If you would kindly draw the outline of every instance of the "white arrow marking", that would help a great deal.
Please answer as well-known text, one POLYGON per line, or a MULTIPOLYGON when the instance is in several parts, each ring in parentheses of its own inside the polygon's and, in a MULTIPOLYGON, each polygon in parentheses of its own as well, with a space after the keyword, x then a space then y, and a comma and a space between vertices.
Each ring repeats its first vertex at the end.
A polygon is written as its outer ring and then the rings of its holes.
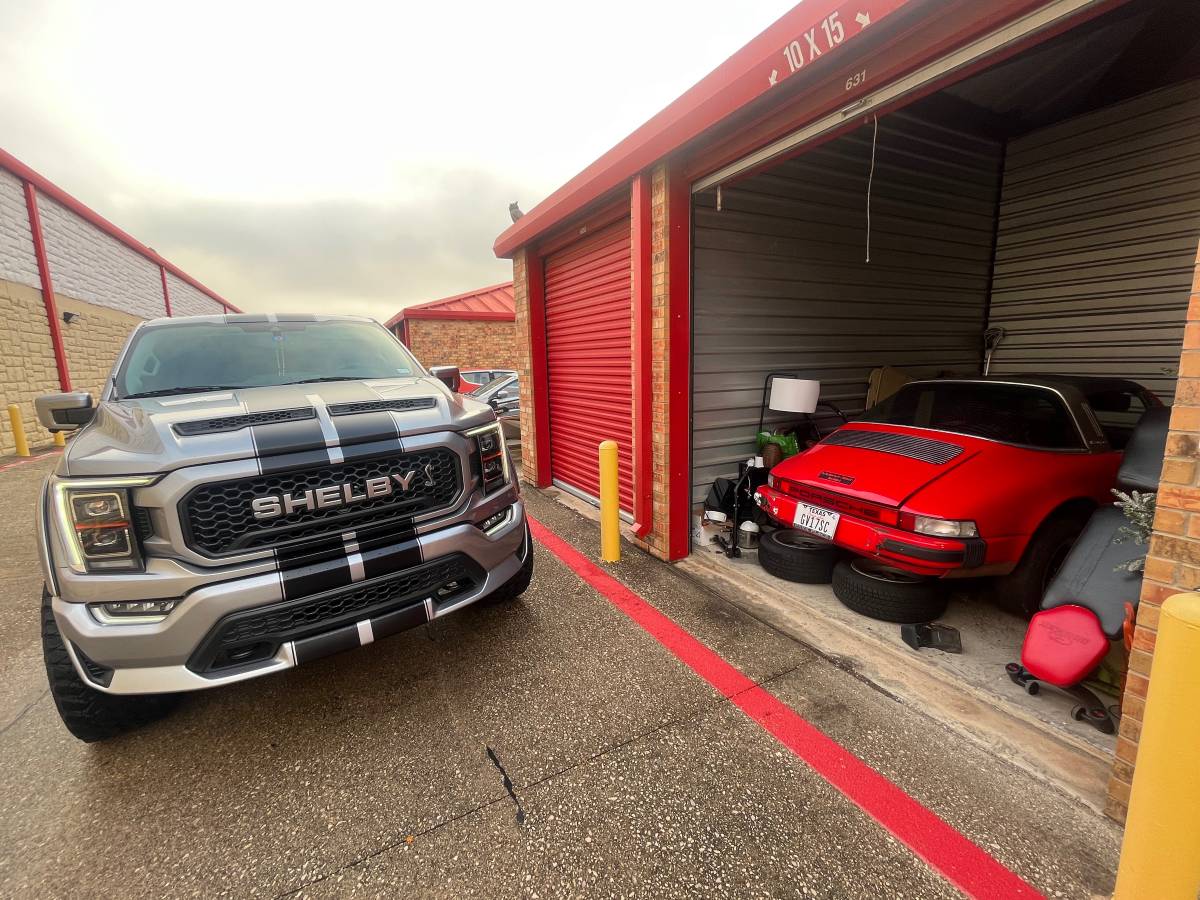
POLYGON ((871 24, 870 14, 865 12, 861 12, 856 15, 856 21, 859 23, 861 28, 865 28, 871 24))
POLYGON ((769 76, 769 85, 773 86, 777 83, 778 77, 778 71, 775 69, 773 69, 769 76))

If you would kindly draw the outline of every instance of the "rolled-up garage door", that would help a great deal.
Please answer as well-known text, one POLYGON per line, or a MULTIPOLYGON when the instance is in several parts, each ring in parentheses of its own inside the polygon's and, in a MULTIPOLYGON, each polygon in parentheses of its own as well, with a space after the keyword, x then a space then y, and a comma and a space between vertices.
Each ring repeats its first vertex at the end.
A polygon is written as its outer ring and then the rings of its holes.
POLYGON ((631 263, 630 222, 627 217, 545 258, 545 287, 551 475, 557 483, 592 498, 599 496, 598 444, 607 438, 618 442, 620 473, 619 489, 621 509, 632 510, 632 451, 631 263))

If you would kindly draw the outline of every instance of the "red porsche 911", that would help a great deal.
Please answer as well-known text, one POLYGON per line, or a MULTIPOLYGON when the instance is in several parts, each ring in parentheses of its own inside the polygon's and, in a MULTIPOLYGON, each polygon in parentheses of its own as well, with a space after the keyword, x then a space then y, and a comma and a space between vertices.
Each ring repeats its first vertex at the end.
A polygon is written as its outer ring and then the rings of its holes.
POLYGON ((896 584, 948 578, 1000 576, 999 588, 1013 604, 1033 613, 1049 581, 1096 505, 1109 502, 1125 443, 1142 412, 1161 403, 1152 393, 1133 381, 1063 376, 997 377, 914 381, 808 450, 778 464, 756 496, 757 502, 780 526, 821 538, 855 554, 850 564, 858 575, 896 584))

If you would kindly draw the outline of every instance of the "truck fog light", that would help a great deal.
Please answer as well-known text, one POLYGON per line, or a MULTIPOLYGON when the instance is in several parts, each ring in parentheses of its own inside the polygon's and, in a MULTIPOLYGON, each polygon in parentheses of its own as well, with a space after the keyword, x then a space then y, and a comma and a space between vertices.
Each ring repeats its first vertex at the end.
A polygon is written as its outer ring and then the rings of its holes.
POLYGON ((915 532, 932 536, 958 538, 973 538, 978 537, 978 530, 975 522, 971 521, 948 520, 923 516, 915 516, 912 528, 915 532))
POLYGON ((178 604, 178 599, 163 599, 159 600, 125 601, 96 604, 91 607, 101 621, 110 621, 131 622, 137 620, 159 620, 171 612, 178 604))
POLYGON ((479 528, 486 533, 490 533, 494 529, 502 525, 508 520, 511 511, 511 507, 507 507, 490 516, 478 524, 479 528))

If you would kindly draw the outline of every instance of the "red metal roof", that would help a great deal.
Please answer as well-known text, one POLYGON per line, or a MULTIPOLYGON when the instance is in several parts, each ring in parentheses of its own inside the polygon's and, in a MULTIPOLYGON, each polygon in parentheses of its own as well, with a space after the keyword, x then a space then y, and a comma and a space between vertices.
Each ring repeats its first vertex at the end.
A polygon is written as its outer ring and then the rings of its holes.
POLYGON ((427 319, 493 321, 515 321, 514 283, 510 281, 441 299, 407 307, 385 322, 390 329, 403 320, 427 319))
POLYGON ((862 28, 854 21, 856 9, 861 10, 871 25, 913 0, 861 0, 856 6, 844 0, 808 0, 797 5, 667 107, 527 213, 497 237, 493 247, 497 257, 510 257, 522 246, 547 231, 750 103, 809 66, 790 68, 784 51, 795 42, 806 46, 808 34, 825 40, 819 30, 837 13, 846 37, 851 37, 862 28))

